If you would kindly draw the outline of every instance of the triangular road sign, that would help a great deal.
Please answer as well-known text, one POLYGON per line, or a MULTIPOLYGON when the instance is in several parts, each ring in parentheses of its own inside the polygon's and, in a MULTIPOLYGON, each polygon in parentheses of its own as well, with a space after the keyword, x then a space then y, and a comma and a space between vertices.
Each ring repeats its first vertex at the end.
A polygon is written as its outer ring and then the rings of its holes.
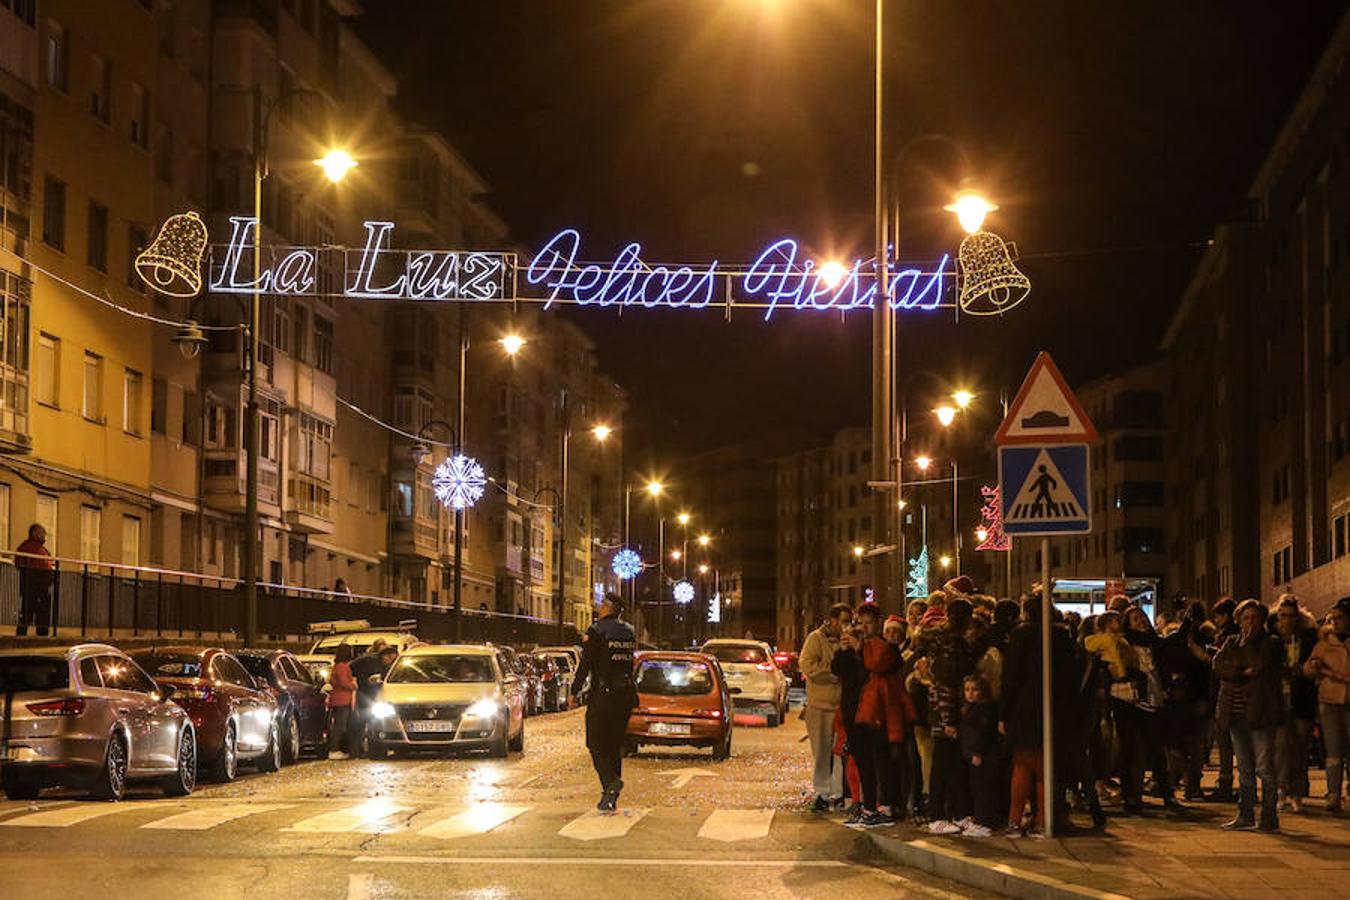
POLYGON ((1092 443, 1098 439, 1097 431, 1048 353, 1041 351, 1012 403, 1004 420, 995 435, 995 442, 1000 445, 1025 444, 1092 443))
POLYGON ((1035 523, 1049 524, 1083 520, 1087 513, 1048 451, 1043 449, 1037 455, 1016 495, 1005 506, 1005 524, 1035 523))

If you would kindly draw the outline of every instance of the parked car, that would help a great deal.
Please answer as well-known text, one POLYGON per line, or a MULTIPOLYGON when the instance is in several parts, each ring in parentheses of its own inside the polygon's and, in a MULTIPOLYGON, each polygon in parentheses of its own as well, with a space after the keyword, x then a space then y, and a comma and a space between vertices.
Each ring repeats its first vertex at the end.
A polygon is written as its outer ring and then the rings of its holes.
POLYGON ((271 694, 278 707, 278 732, 284 764, 294 763, 303 752, 327 752, 327 700, 322 691, 323 682, 317 680, 292 652, 282 650, 243 650, 234 655, 254 679, 271 694))
POLYGON ((556 661, 546 655, 532 654, 528 658, 536 673, 540 684, 540 701, 542 710, 554 712, 567 709, 568 701, 562 690, 562 677, 556 661))
POLYGON ((131 657, 162 686, 173 686, 173 700, 187 711, 196 729, 202 764, 217 781, 231 781, 237 776, 239 762, 249 762, 262 772, 274 772, 282 765, 282 751, 278 731, 278 706, 272 695, 258 684, 234 656, 222 649, 181 646, 166 646, 133 652, 131 657))
POLYGON ((87 787, 96 799, 120 800, 129 780, 156 779, 167 796, 186 796, 195 789, 198 765, 196 731, 187 713, 170 699, 173 691, 159 686, 123 652, 101 643, 0 651, 0 695, 11 697, 7 733, 7 750, 0 776, 5 795, 14 800, 33 799, 47 786, 87 787))
MULTIPOLYGON (((534 655, 544 657, 551 660, 557 668, 559 681, 559 704, 558 709, 566 709, 570 707, 570 700, 574 674, 579 664, 579 657, 574 655, 569 648, 543 648, 534 650, 534 655)), ((581 699, 585 699, 584 694, 581 699)))
POLYGON ((727 678, 729 686, 740 689, 734 700, 734 707, 764 714, 768 727, 776 727, 786 720, 788 697, 787 678, 773 661, 771 649, 768 644, 760 641, 739 639, 714 639, 705 643, 701 650, 718 660, 727 678))
POLYGON ((376 640, 383 640, 400 652, 421 642, 412 631, 416 625, 416 620, 403 620, 395 627, 372 627, 368 620, 344 620, 338 621, 310 623, 308 629, 311 634, 323 635, 315 640, 308 653, 300 656, 300 661, 307 667, 320 683, 327 681, 337 647, 344 643, 352 647, 354 656, 360 656, 367 653, 376 640))
POLYGON ((731 753, 733 722, 732 691, 720 666, 713 657, 700 653, 676 651, 642 652, 635 663, 635 678, 639 698, 637 707, 629 717, 625 749, 630 755, 646 744, 665 746, 680 745, 711 747, 714 760, 725 760, 731 753))
POLYGON ((481 645, 422 645, 402 652, 383 680, 378 698, 371 708, 370 748, 372 757, 379 758, 388 751, 417 750, 487 749, 492 756, 505 758, 510 750, 524 751, 524 693, 519 677, 502 669, 496 647, 481 645))
POLYGON ((525 715, 530 716, 542 711, 540 700, 540 684, 538 676, 527 662, 523 653, 519 653, 509 646, 497 646, 503 671, 515 674, 520 680, 525 699, 525 715))
POLYGON ((787 678, 790 687, 805 687, 804 678, 800 670, 799 659, 799 654, 793 651, 779 650, 773 653, 772 658, 775 663, 787 678))

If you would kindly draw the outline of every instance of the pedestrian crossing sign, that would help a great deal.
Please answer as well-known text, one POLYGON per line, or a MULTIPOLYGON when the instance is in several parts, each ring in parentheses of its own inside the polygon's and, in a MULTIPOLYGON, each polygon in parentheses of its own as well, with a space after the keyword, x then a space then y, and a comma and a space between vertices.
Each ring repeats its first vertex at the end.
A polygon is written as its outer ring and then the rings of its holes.
POLYGON ((999 477, 1004 530, 1006 534, 1028 536, 1087 533, 1091 531, 1089 450, 1086 444, 1067 445, 1015 445, 999 447, 999 477))

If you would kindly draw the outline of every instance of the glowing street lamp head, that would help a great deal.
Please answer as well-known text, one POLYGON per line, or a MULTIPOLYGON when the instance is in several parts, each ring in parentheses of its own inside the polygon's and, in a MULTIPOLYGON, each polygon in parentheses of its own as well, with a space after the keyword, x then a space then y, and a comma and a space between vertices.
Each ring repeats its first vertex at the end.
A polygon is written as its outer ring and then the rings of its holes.
POLYGON ((974 397, 973 393, 963 389, 953 392, 952 397, 958 408, 963 410, 968 408, 974 397))
POLYGON ((988 538, 988 530, 982 527, 977 529, 975 534, 978 541, 983 542, 988 538))
POLYGON ((682 512, 677 515, 677 522, 682 526, 687 526, 687 525, 691 519, 691 515, 687 512, 682 512))
POLYGON ((944 405, 935 409, 934 411, 940 423, 944 427, 948 427, 952 425, 957 414, 958 410, 954 407, 948 405, 944 405))
POLYGON ((671 550, 670 556, 673 561, 679 561, 682 557, 682 552, 679 548, 671 550))
POLYGON ((909 503, 905 500, 900 498, 897 503, 897 508, 901 510, 905 509, 909 503))
POLYGON ((959 194, 954 202, 944 207, 948 211, 955 213, 963 229, 969 234, 973 234, 979 231, 987 214, 998 209, 998 207, 976 192, 966 191, 959 194))
POLYGON ((605 424, 598 424, 592 427, 591 432, 594 438, 599 442, 603 443, 610 437, 613 432, 612 428, 605 424))
POLYGON ((949 568, 952 562, 952 558, 947 555, 942 555, 939 559, 939 563, 942 568, 945 569, 949 568))
POLYGON ((697 539, 698 544, 702 547, 707 547, 711 542, 711 536, 705 533, 699 535, 697 539))
POLYGON ((498 340, 506 355, 515 357, 527 342, 527 340, 519 335, 513 333, 504 336, 498 340))
POLYGON ((344 150, 338 149, 331 149, 322 157, 314 160, 315 165, 321 168, 329 181, 333 183, 339 183, 352 168, 356 167, 358 163, 351 155, 344 150))
POLYGON ((860 545, 855 545, 852 549, 852 553, 856 558, 860 558, 864 555, 865 551, 864 547, 860 545))
POLYGON ((915 458, 914 462, 920 471, 927 471, 933 461, 931 457, 924 455, 920 455, 915 458))
POLYGON ((661 495, 664 490, 664 485, 658 481, 650 481, 645 487, 645 489, 650 496, 657 497, 661 495))
POLYGON ((708 564, 700 564, 698 567, 698 572, 702 575, 706 575, 710 570, 708 564))
POLYGON ((817 276, 826 287, 832 290, 838 287, 848 275, 849 269, 837 260, 830 260, 820 264, 816 270, 817 276))

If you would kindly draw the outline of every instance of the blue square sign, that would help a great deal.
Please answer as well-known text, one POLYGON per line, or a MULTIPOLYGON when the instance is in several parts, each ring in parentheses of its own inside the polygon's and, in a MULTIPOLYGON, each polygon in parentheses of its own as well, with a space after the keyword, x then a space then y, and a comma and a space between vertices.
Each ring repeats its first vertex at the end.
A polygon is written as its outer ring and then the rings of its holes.
POLYGON ((1086 444, 1052 445, 1003 445, 999 449, 999 480, 1004 532, 1010 535, 1031 536, 1086 533, 1091 531, 1089 450, 1086 444))

